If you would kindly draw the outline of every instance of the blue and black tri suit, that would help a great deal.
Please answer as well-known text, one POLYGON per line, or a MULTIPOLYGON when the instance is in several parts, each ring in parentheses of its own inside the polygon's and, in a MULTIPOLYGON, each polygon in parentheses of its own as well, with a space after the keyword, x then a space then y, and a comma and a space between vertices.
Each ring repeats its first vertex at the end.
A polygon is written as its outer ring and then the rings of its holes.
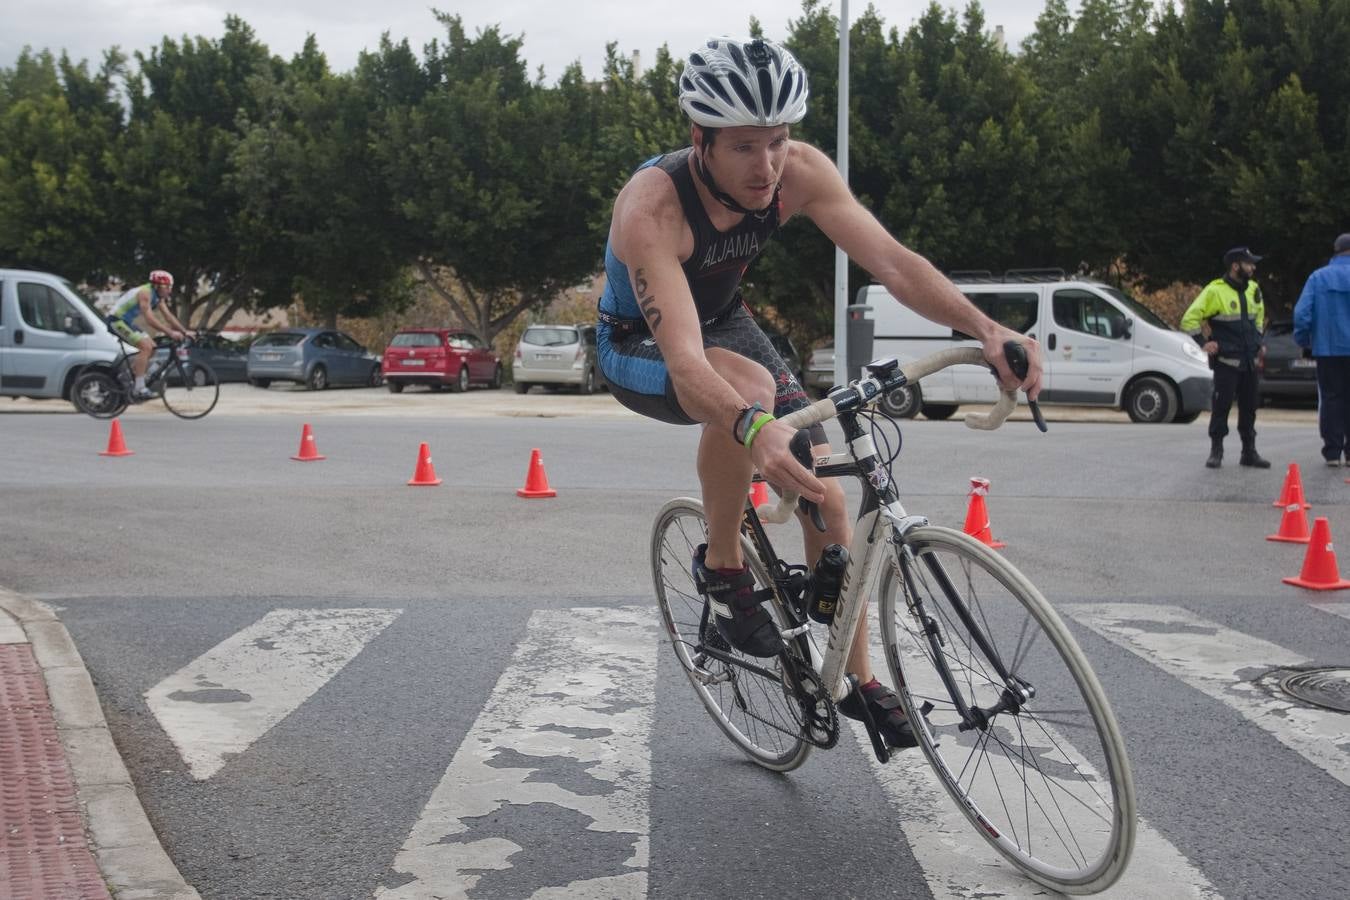
MULTIPOLYGON (((741 299, 739 287, 743 274, 780 226, 780 204, 777 192, 770 207, 761 214, 750 214, 726 232, 715 229, 697 192, 688 163, 691 147, 651 159, 638 168, 658 167, 672 179, 694 238, 694 250, 682 265, 700 319, 704 348, 721 347, 761 364, 773 375, 777 386, 773 413, 780 417, 810 404, 807 396, 741 299)), ((638 305, 627 266, 617 259, 607 243, 605 257, 607 284, 598 304, 597 344, 600 365, 614 397, 628 408, 643 415, 674 424, 697 424, 680 406, 664 360, 638 305)), ((812 429, 813 444, 825 443, 824 432, 818 425, 812 429)))

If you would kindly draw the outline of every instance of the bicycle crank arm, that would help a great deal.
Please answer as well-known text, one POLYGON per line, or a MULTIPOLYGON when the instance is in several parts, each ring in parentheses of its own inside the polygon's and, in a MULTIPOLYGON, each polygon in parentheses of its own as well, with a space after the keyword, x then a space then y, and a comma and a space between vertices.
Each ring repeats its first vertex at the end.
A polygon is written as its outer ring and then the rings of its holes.
POLYGON ((854 674, 849 674, 844 677, 849 689, 847 695, 856 695, 863 714, 863 721, 877 759, 883 765, 889 761, 891 753, 890 749, 886 744, 875 721, 865 697, 862 695, 858 679, 854 674))

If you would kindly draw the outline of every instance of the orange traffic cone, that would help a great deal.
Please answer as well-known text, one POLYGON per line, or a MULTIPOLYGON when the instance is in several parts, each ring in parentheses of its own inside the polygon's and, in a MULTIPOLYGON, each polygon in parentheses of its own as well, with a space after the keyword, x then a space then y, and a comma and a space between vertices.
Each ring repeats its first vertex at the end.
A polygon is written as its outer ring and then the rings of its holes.
POLYGON ((1276 507, 1286 507, 1293 502, 1292 493, 1297 490, 1298 500, 1304 509, 1308 509, 1311 505, 1307 503, 1303 492, 1299 467, 1296 462, 1291 462, 1279 497, 1272 505, 1276 507))
POLYGON ((442 484, 442 480, 436 476, 430 452, 429 445, 423 441, 420 445, 418 460, 413 478, 407 484, 411 486, 434 486, 442 484))
POLYGON ((992 536, 989 517, 984 498, 987 494, 990 484, 989 479, 981 477, 971 477, 970 501, 963 531, 991 548, 998 549, 1007 545, 1003 542, 994 540, 992 536))
POLYGON ((1332 543, 1328 519, 1324 517, 1317 517, 1313 525, 1311 538, 1302 568, 1300 576, 1296 578, 1288 577, 1281 580, 1286 583, 1314 590, 1332 590, 1350 588, 1350 581, 1340 579, 1332 543))
POLYGON ((766 482, 760 481, 753 481, 747 498, 756 509, 769 501, 766 482))
POLYGON ((536 448, 532 450, 525 486, 516 492, 518 496, 526 498, 549 498, 556 497, 556 491, 550 488, 543 465, 541 451, 536 448))
POLYGON ((1276 534, 1268 535, 1266 539, 1272 541, 1308 543, 1310 536, 1305 509, 1301 504, 1301 491, 1296 484, 1293 489, 1293 494, 1289 503, 1285 506, 1279 529, 1276 534))
POLYGON ((300 445, 297 455, 293 455, 290 459, 298 461, 317 461, 326 459, 326 456, 318 454, 315 442, 310 425, 306 422, 303 426, 300 445))
POLYGON ((107 449, 99 452, 99 456, 120 457, 133 455, 134 451, 127 449, 120 424, 120 420, 112 419, 107 449))

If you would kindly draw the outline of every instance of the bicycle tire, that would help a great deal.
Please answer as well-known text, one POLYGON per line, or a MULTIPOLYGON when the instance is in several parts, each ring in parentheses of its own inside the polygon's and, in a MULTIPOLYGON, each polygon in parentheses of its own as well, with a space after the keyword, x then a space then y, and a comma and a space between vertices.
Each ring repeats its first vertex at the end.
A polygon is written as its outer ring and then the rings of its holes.
POLYGON ((934 773, 971 824, 1005 858, 1038 883, 1066 894, 1098 893, 1116 882, 1129 862, 1136 831, 1136 798, 1124 742, 1102 687, 1072 635, 1044 597, 1014 566, 972 537, 948 528, 922 525, 906 533, 903 550, 882 565, 877 588, 885 654, 907 715, 916 723, 925 703, 934 704, 926 716, 931 727, 916 729, 919 744, 934 773), (961 731, 955 705, 938 674, 933 649, 913 611, 911 595, 919 595, 929 618, 937 621, 945 640, 941 650, 964 701, 988 709, 1005 689, 990 662, 991 654, 1002 659, 1011 674, 1035 688, 1037 694, 1015 711, 994 713, 987 727, 961 731), (960 591, 976 628, 988 637, 988 652, 976 646, 974 634, 948 599, 950 590, 960 591))
POLYGON ((219 398, 219 385, 214 371, 205 363, 194 363, 186 367, 176 361, 161 374, 158 386, 161 399, 168 410, 180 418, 191 420, 202 418, 214 408, 219 398), (168 383, 169 374, 177 375, 176 383, 168 383))
POLYGON ((70 396, 73 404, 82 412, 92 417, 103 419, 114 418, 126 409, 129 399, 115 375, 102 370, 93 370, 81 374, 72 384, 70 396))
MULTIPOLYGON (((801 766, 813 746, 803 738, 804 716, 782 677, 782 659, 759 659, 742 656, 723 642, 710 622, 704 625, 704 600, 695 587, 691 565, 696 546, 706 541, 706 520, 700 500, 679 497, 666 503, 656 517, 651 543, 654 584, 666 634, 682 668, 707 712, 727 737, 754 762, 773 771, 786 772, 801 766), (777 673, 772 680, 704 652, 704 637, 719 651, 777 673)), ((742 537, 743 551, 760 589, 770 584, 766 569, 748 538, 742 537)), ((763 604, 780 626, 787 620, 776 596, 763 604)))

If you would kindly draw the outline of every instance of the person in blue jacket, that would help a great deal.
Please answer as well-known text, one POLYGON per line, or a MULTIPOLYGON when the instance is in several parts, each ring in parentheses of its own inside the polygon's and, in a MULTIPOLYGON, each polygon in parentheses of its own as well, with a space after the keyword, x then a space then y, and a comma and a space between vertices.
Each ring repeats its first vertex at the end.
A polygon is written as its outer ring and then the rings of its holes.
POLYGON ((1334 254, 1327 265, 1314 271, 1307 280, 1294 310, 1294 337, 1297 344, 1316 359, 1319 397, 1319 427, 1323 443, 1322 454, 1328 466, 1338 467, 1350 463, 1350 233, 1343 233, 1336 238, 1333 246, 1334 254))

